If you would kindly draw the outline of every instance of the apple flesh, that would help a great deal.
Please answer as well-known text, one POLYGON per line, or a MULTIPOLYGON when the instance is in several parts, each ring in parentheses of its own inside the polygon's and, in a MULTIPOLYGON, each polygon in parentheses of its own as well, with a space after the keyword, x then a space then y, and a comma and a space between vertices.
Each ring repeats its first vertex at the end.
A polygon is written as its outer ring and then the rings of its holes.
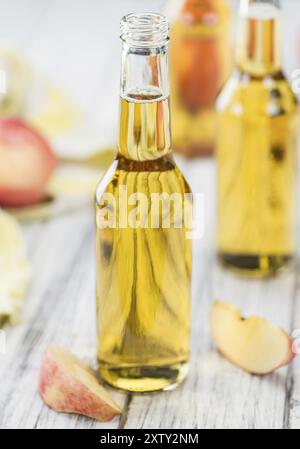
POLYGON ((19 119, 0 119, 0 206, 12 207, 25 206, 40 201, 45 194, 45 187, 47 182, 54 170, 57 164, 57 159, 47 143, 39 133, 19 119))
POLYGON ((250 373, 260 375, 268 374, 281 367, 291 362, 295 356, 293 349, 293 340, 287 333, 277 326, 270 322, 258 316, 253 316, 246 319, 242 318, 240 310, 230 305, 219 302, 215 302, 210 313, 210 320, 212 335, 215 344, 221 354, 238 367, 250 373))
POLYGON ((121 413, 121 410, 108 393, 98 382, 91 369, 79 359, 71 353, 59 347, 50 347, 45 353, 40 373, 39 382, 39 392, 41 397, 46 404, 55 411, 81 414, 102 421, 108 421, 121 413))

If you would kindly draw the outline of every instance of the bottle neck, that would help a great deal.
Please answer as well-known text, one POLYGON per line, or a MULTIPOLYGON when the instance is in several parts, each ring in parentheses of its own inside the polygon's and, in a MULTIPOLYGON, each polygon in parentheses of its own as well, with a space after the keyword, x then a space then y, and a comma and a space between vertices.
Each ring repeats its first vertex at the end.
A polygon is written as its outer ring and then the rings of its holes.
POLYGON ((239 42, 237 50, 237 65, 243 71, 254 76, 263 76, 276 73, 281 70, 281 14, 279 9, 271 2, 258 2, 252 1, 249 5, 247 9, 243 11, 239 18, 238 36, 237 38, 239 42))
POLYGON ((158 159, 171 153, 170 121, 169 104, 168 59, 168 43, 155 48, 146 48, 130 46, 124 42, 122 54, 120 111, 119 128, 119 140, 118 145, 119 155, 135 161, 145 161, 158 159))

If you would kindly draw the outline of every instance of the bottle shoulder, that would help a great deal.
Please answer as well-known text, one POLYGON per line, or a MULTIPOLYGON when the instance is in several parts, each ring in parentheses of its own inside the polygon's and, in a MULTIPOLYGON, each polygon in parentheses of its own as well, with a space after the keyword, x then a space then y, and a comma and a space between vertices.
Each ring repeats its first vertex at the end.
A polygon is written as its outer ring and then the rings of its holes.
POLYGON ((160 160, 139 162, 126 159, 122 157, 118 157, 111 165, 99 183, 96 189, 96 201, 99 205, 104 194, 110 193, 117 195, 120 188, 126 187, 126 190, 131 193, 142 193, 146 195, 153 193, 165 194, 180 193, 180 194, 191 193, 191 190, 185 178, 172 157, 162 158, 160 160))
POLYGON ((282 71, 275 74, 262 77, 255 77, 237 69, 234 72, 223 88, 217 100, 217 109, 219 113, 226 112, 236 115, 242 115, 245 113, 252 113, 261 114, 269 116, 279 115, 283 113, 298 113, 298 101, 289 82, 282 71))

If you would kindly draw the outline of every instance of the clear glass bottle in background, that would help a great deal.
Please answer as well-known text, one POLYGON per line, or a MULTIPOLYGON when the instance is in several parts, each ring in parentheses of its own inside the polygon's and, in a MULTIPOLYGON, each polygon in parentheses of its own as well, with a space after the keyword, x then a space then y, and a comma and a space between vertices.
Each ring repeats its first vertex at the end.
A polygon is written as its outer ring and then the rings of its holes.
POLYGON ((171 71, 171 110, 173 147, 176 151, 189 157, 212 155, 214 151, 216 118, 215 103, 217 95, 229 76, 232 67, 231 42, 231 13, 229 0, 185 0, 181 2, 170 0, 168 10, 171 16, 173 7, 178 9, 177 17, 173 17, 171 27, 170 59, 171 71), (178 8, 180 2, 182 8, 178 8))
POLYGON ((273 275, 292 261, 295 251, 295 226, 296 164, 298 120, 298 104, 290 86, 282 71, 281 48, 281 14, 279 2, 275 0, 241 0, 238 32, 236 70, 224 88, 218 100, 218 134, 217 155, 218 177, 218 252, 220 261, 226 266, 242 273, 263 276, 273 275))
POLYGON ((125 187, 127 199, 133 194, 141 196, 141 201, 147 200, 152 208, 152 193, 169 196, 175 193, 182 199, 190 189, 175 163, 172 155, 170 134, 169 113, 168 46, 168 23, 164 16, 156 14, 130 14, 121 21, 123 47, 122 58, 119 139, 117 158, 97 188, 96 198, 97 306, 98 356, 100 376, 109 384, 124 390, 142 392, 168 389, 175 386, 185 378, 188 368, 190 329, 190 287, 191 265, 191 241, 187 239, 185 227, 177 227, 174 219, 170 217, 170 226, 162 227, 163 212, 161 207, 154 217, 157 227, 153 227, 153 219, 147 207, 146 216, 137 218, 148 225, 134 228, 128 222, 130 214, 135 213, 133 204, 125 211, 120 202, 125 187), (115 227, 101 227, 99 221, 107 213, 116 215, 115 227), (104 198, 110 192, 116 200, 115 204, 108 204, 104 198))

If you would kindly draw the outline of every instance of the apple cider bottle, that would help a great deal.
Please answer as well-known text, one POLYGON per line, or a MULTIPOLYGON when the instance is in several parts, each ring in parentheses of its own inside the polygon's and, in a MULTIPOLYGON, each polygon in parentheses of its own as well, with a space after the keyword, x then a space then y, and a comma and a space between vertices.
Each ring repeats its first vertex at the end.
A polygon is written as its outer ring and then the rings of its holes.
POLYGON ((171 28, 170 60, 171 68, 171 111, 173 146, 176 151, 189 157, 200 156, 208 156, 213 154, 215 145, 216 112, 215 105, 217 95, 230 75, 232 65, 231 50, 231 12, 229 0, 170 0, 169 7, 170 14, 175 15, 171 28), (177 4, 180 8, 177 14, 175 9, 177 4))
POLYGON ((114 387, 129 391, 144 392, 168 389, 175 386, 183 380, 187 374, 189 354, 190 324, 191 241, 187 237, 187 226, 175 204, 175 196, 184 207, 186 215, 192 208, 189 188, 172 157, 169 117, 168 54, 168 23, 165 17, 157 14, 130 14, 122 19, 121 25, 123 46, 122 57, 119 136, 117 157, 98 187, 96 194, 96 228, 97 328, 99 373, 103 380, 114 387))
POLYGON ((218 123, 219 127, 217 151, 218 179, 218 250, 219 258, 224 265, 242 273, 263 276, 273 275, 292 261, 295 250, 295 205, 296 183, 296 159, 298 116, 298 104, 290 86, 282 71, 280 50, 281 36, 281 14, 279 2, 275 0, 242 0, 240 5, 239 29, 237 55, 237 67, 233 75, 224 88, 218 100, 218 123))

